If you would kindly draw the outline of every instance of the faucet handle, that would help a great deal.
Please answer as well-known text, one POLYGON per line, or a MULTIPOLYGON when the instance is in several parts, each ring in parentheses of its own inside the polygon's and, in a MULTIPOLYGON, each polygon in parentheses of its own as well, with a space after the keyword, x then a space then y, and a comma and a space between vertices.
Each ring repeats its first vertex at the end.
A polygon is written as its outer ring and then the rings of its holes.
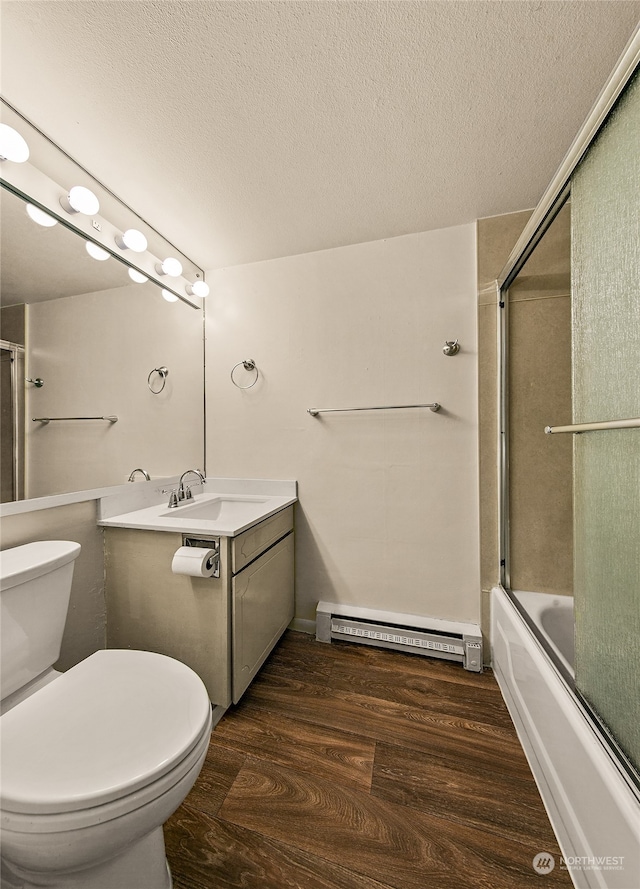
POLYGON ((168 506, 170 508, 178 507, 179 505, 178 495, 176 490, 173 490, 170 495, 170 498, 168 506))
POLYGON ((185 486, 184 493, 184 500, 194 500, 193 495, 190 487, 189 486, 185 486))

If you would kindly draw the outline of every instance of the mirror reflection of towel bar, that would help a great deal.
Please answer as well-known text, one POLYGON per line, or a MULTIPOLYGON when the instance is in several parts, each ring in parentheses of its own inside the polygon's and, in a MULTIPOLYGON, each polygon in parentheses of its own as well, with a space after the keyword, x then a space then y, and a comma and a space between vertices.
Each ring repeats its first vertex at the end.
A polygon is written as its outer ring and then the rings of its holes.
POLYGON ((625 419, 590 423, 575 424, 560 426, 545 426, 545 434, 568 433, 579 434, 585 432, 627 428, 633 428, 640 427, 640 418, 625 419))
POLYGON ((114 423, 118 421, 118 416, 110 416, 82 417, 52 417, 32 418, 32 422, 39 422, 43 424, 47 424, 50 422, 62 421, 95 420, 102 420, 114 423))
POLYGON ((365 411, 378 410, 399 410, 421 408, 428 408, 435 413, 441 409, 441 405, 436 402, 428 404, 408 405, 380 406, 372 407, 357 407, 333 409, 317 409, 313 408, 306 410, 310 415, 316 417, 319 413, 336 412, 365 411))

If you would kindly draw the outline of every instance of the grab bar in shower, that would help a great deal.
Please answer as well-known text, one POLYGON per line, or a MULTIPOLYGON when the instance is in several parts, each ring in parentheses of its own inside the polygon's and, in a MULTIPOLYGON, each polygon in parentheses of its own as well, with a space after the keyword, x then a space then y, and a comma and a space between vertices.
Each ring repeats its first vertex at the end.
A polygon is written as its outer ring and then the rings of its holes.
POLYGON ((311 408, 306 411, 314 417, 321 413, 334 412, 368 411, 379 410, 398 410, 422 408, 428 408, 434 412, 438 412, 441 408, 441 404, 436 402, 428 404, 406 405, 380 406, 368 407, 355 407, 332 409, 323 409, 311 408))
POLYGON ((32 422, 39 422, 43 424, 47 424, 51 422, 64 421, 104 420, 113 423, 118 422, 118 417, 113 415, 109 416, 81 417, 52 417, 32 418, 32 422))
POLYGON ((561 426, 545 426, 545 434, 568 433, 580 434, 585 432, 640 427, 640 418, 631 418, 626 419, 598 422, 567 425, 561 426))

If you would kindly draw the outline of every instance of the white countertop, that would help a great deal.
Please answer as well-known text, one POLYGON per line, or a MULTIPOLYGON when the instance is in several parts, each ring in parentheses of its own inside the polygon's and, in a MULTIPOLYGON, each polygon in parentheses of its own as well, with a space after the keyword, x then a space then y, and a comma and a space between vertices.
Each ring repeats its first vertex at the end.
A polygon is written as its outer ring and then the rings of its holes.
POLYGON ((206 487, 194 484, 194 497, 174 508, 168 508, 169 496, 165 493, 159 503, 157 495, 153 498, 156 502, 149 505, 133 504, 113 499, 102 501, 98 522, 100 526, 184 533, 197 535, 233 537, 297 501, 297 486, 295 482, 285 481, 241 479, 207 479, 206 487), (126 511, 117 512, 119 507, 126 511))

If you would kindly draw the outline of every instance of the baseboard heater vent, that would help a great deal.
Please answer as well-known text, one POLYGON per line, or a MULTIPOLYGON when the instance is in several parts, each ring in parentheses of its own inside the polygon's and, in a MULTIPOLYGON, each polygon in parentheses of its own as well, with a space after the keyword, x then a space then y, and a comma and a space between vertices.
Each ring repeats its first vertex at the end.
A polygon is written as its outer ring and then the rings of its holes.
POLYGON ((334 638, 411 653, 461 662, 466 670, 482 672, 483 657, 481 632, 478 625, 377 610, 320 601, 317 606, 316 617, 316 640, 328 643, 334 638))

